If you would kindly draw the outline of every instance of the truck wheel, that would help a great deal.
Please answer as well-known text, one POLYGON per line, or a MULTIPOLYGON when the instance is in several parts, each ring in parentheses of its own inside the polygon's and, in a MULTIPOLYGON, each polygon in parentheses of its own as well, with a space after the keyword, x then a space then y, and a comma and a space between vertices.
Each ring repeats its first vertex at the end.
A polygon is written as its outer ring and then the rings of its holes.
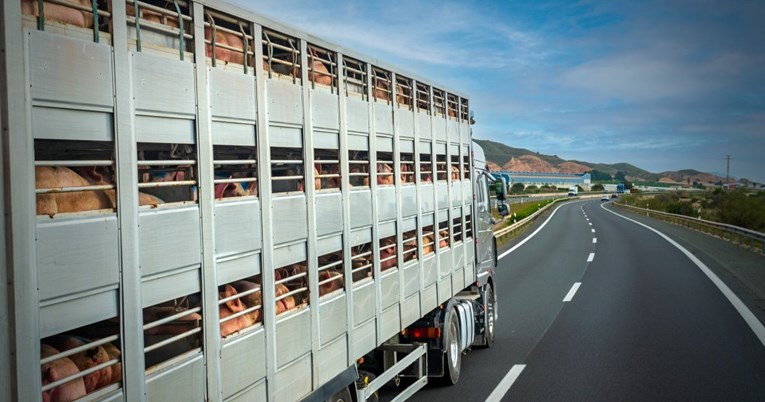
POLYGON ((349 387, 345 387, 345 388, 339 391, 335 394, 329 399, 325 402, 351 402, 353 401, 349 387))
POLYGON ((445 385, 453 385, 457 383, 460 375, 461 367, 461 357, 459 333, 459 324, 456 310, 453 310, 449 316, 448 320, 445 327, 444 342, 446 350, 444 354, 445 364, 445 372, 442 380, 445 385))
POLYGON ((484 311, 484 345, 486 348, 490 348, 495 342, 495 328, 497 315, 496 310, 496 299, 491 285, 487 285, 485 294, 486 302, 486 308, 484 311))

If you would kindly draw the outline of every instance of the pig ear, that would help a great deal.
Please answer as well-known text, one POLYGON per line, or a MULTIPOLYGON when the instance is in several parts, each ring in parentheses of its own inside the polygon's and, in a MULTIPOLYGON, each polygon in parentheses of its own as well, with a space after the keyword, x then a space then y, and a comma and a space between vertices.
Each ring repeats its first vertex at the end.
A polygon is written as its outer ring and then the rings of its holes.
MULTIPOLYGON (((243 311, 245 308, 241 300, 237 298, 226 302, 226 306, 234 312, 243 311)), ((224 293, 224 297, 227 298, 237 294, 236 289, 230 285, 226 285, 224 293)))
POLYGON ((104 177, 99 173, 98 173, 95 166, 82 167, 81 172, 87 177, 85 178, 89 178, 94 181, 97 182, 101 181, 104 177))

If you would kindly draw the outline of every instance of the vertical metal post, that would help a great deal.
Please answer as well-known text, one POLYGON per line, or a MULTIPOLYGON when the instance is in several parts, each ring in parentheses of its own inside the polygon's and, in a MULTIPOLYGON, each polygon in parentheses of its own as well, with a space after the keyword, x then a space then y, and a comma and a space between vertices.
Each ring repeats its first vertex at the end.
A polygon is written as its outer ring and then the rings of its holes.
POLYGON ((368 104, 369 117, 368 121, 369 127, 369 139, 370 185, 370 190, 372 206, 372 241, 373 283, 375 290, 375 325, 377 337, 377 345, 383 341, 379 337, 381 333, 381 274, 379 252, 380 252, 379 235, 378 203, 377 200, 378 193, 377 176, 377 158, 376 133, 376 109, 374 93, 377 81, 376 74, 370 63, 366 63, 368 86, 370 93, 368 104))
POLYGON ((185 46, 185 40, 184 21, 178 1, 179 0, 172 0, 176 10, 179 26, 179 50, 180 60, 182 61, 184 60, 185 46))
MULTIPOLYGON (((350 243, 351 224, 350 217, 350 178, 348 172, 350 172, 348 142, 347 121, 348 117, 347 106, 347 86, 345 92, 338 90, 339 113, 339 129, 340 161, 342 201, 343 237, 343 260, 346 301, 346 338, 347 342, 346 355, 346 363, 347 367, 355 363, 352 351, 353 341, 353 300, 352 259, 351 247, 347 247, 350 243)), ((343 69, 338 69, 338 88, 344 77, 343 69)), ((338 67, 343 64, 344 54, 338 53, 337 58, 338 67)))
MULTIPOLYGON (((11 310, 9 320, 9 360, 12 398, 18 400, 37 400, 40 396, 41 382, 40 363, 40 345, 37 265, 35 241, 36 237, 34 158, 34 152, 31 125, 30 80, 27 74, 29 61, 24 50, 29 41, 22 29, 20 2, 6 1, 2 6, 3 53, 2 58, 4 76, 0 79, 3 101, 3 162, 5 222, 7 255, 4 261, 7 266, 8 284, 8 304, 11 310)), ((39 7, 38 27, 43 28, 43 9, 39 7)))
MULTIPOLYGON (((316 204, 315 171, 313 167, 315 158, 314 151, 311 98, 313 88, 308 86, 308 72, 307 68, 301 68, 303 119, 304 169, 304 186, 307 203, 307 258, 306 265, 308 278, 309 296, 309 303, 311 322, 310 328, 312 359, 312 383, 311 390, 316 389, 319 383, 319 368, 318 353, 320 345, 319 338, 319 300, 317 254, 316 204)), ((298 47, 302 50, 300 56, 300 65, 306 66, 309 58, 308 43, 302 38, 298 47)))
POLYGON ((44 1, 42 0, 38 0, 37 5, 38 3, 38 16, 37 21, 39 30, 44 31, 45 27, 44 6, 44 1))
POLYGON ((216 263, 215 255, 214 202, 213 182, 214 178, 213 165, 212 119, 210 105, 210 84, 208 78, 208 68, 206 64, 204 33, 204 9, 202 4, 194 2, 192 13, 195 63, 196 99, 196 119, 198 167, 199 178, 198 187, 198 195, 201 226, 202 275, 204 356, 207 384, 207 400, 222 400, 220 360, 221 350, 216 263))
POLYGON ((93 39, 95 43, 99 43, 99 21, 98 6, 98 2, 93 0, 92 4, 93 20, 93 39))
POLYGON ((128 46, 127 20, 125 7, 127 3, 115 1, 112 5, 113 47, 114 52, 115 106, 114 122, 115 127, 116 169, 118 220, 120 227, 121 285, 121 324, 123 387, 125 400, 145 400, 146 391, 144 371, 145 365, 143 334, 143 321, 138 231, 139 223, 137 181, 138 183, 137 150, 135 134, 135 123, 133 83, 131 70, 133 62, 128 46))
MULTIPOLYGON (((260 188, 261 214, 261 237, 263 242, 262 263, 262 294, 263 300, 275 300, 273 249, 273 216, 271 212, 273 207, 272 193, 271 166, 268 115, 266 93, 266 79, 262 70, 262 63, 256 63, 255 67, 256 75, 257 129, 258 161, 258 173, 260 188)), ((273 399, 275 395, 276 351, 275 311, 273 305, 263 308, 263 322, 266 340, 266 378, 267 395, 273 399)), ((255 58, 262 60, 263 54, 262 46, 255 46, 255 58)), ((255 25, 254 34, 255 38, 261 38, 263 34, 261 25, 255 25)))

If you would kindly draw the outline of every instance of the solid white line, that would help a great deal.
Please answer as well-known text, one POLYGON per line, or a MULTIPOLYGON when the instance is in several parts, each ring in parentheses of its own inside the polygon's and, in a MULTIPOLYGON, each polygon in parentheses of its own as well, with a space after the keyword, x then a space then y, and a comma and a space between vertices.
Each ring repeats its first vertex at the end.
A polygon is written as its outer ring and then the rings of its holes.
POLYGON ((544 226, 550 221, 559 208, 567 204, 562 204, 555 208, 555 209, 543 224, 538 228, 530 235, 520 242, 514 246, 497 257, 498 261, 499 260, 510 254, 510 253, 514 251, 541 231, 544 226))
POLYGON ((581 284, 581 282, 576 282, 572 287, 563 300, 563 302, 570 302, 573 298, 574 296, 581 284))
POLYGON ((499 402, 504 396, 510 388, 520 375, 527 365, 524 364, 515 364, 510 370, 489 396, 487 397, 486 402, 499 402))
POLYGON ((663 238, 683 253, 713 282, 739 313, 765 347, 765 327, 740 299, 728 287, 725 283, 721 280, 700 260, 686 249, 663 233, 647 225, 617 213, 610 210, 601 205, 601 208, 615 215, 649 229, 663 238))
POLYGON ((597 238, 593 238, 592 244, 593 243, 597 243, 597 238))
POLYGON ((595 255, 594 251, 593 253, 590 253, 588 257, 587 262, 592 262, 594 259, 595 255))

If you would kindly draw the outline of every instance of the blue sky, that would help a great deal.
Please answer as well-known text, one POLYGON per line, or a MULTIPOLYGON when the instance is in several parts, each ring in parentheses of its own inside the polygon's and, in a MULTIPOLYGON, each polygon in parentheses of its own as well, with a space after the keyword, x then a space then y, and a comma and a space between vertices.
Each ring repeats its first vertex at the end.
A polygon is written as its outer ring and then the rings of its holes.
POLYGON ((725 175, 725 156, 731 155, 731 175, 765 183, 765 1, 651 1, 461 1, 390 0, 384 1, 234 0, 248 8, 342 46, 382 60, 466 94, 477 119, 473 136, 568 159, 599 163, 627 162, 654 173, 688 168, 725 175))

